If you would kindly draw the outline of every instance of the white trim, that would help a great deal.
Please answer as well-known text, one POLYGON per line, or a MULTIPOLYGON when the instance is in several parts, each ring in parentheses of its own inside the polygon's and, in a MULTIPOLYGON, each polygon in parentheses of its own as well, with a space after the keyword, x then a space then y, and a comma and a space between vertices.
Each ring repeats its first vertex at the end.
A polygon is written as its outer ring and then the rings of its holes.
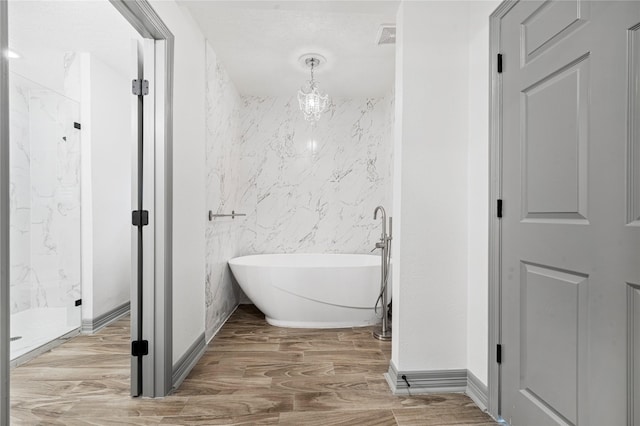
POLYGON ((479 380, 473 373, 466 369, 448 370, 416 371, 398 371, 392 360, 389 366, 389 370, 384 375, 394 395, 412 395, 449 392, 456 393, 464 393, 471 398, 474 402, 482 411, 487 412, 488 392, 488 387, 479 380), (407 380, 411 386, 407 386, 407 380))
MULTIPOLYGON (((137 227, 131 226, 131 267, 130 298, 131 313, 130 328, 132 341, 142 340, 141 322, 138 314, 141 310, 142 300, 139 274, 141 261, 139 252, 140 240, 137 227)), ((141 153, 139 140, 141 136, 142 121, 141 117, 142 103, 138 97, 131 96, 131 164, 132 168, 131 205, 133 209, 138 209, 139 205, 140 168, 139 168, 141 153)), ((141 360, 136 357, 131 356, 130 387, 130 395, 135 396, 142 394, 142 385, 139 383, 142 369, 141 360)), ((142 79, 142 50, 141 43, 136 40, 132 40, 131 47, 131 61, 136 79, 142 79)))
POLYGON ((163 380, 162 372, 158 375, 156 358, 162 356, 157 340, 161 331, 161 325, 156 323, 157 319, 162 319, 162 312, 157 312, 158 305, 156 299, 161 294, 157 294, 157 284, 162 282, 162 276, 156 277, 156 236, 162 230, 157 228, 156 216, 161 205, 156 203, 155 180, 156 161, 155 156, 155 103, 157 82, 155 78, 155 39, 143 39, 143 79, 149 81, 149 94, 142 97, 143 147, 141 163, 142 167, 142 182, 138 189, 142 191, 142 208, 148 211, 149 224, 142 228, 142 278, 142 339, 149 341, 148 354, 142 357, 142 395, 147 397, 164 396, 163 391, 157 392, 156 383, 163 380))
POLYGON ((130 313, 130 302, 127 302, 110 310, 94 318, 82 320, 81 331, 84 334, 92 334, 130 313))
POLYGON ((207 345, 211 343, 211 342, 219 332, 229 319, 236 311, 240 305, 241 304, 237 304, 233 310, 227 315, 212 334, 212 336, 208 339, 206 343, 207 345))
POLYGON ((10 293, 9 270, 10 263, 9 242, 10 225, 9 220, 9 105, 8 78, 8 58, 5 54, 8 50, 8 18, 7 1, 0 1, 0 425, 9 425, 10 400, 9 395, 10 387, 9 383, 10 375, 10 293))
POLYGON ((638 344, 637 339, 640 332, 636 325, 639 319, 637 310, 640 308, 640 301, 638 295, 640 291, 640 285, 632 283, 627 283, 627 412, 627 425, 631 426, 640 424, 640 412, 637 411, 635 402, 638 397, 636 390, 636 384, 640 375, 637 348, 638 344))
POLYGON ((497 71, 497 54, 501 52, 500 37, 500 21, 519 0, 504 0, 490 16, 490 98, 490 116, 489 129, 490 151, 489 160, 490 177, 489 204, 490 208, 489 217, 489 295, 489 327, 488 346, 489 350, 488 363, 488 413, 493 417, 499 420, 501 411, 500 402, 501 397, 500 382, 500 367, 497 363, 496 354, 497 344, 501 342, 501 280, 501 223, 497 216, 497 200, 502 198, 502 144, 501 133, 502 111, 502 77, 497 71))
POLYGON ((173 390, 178 388, 205 352, 207 347, 237 309, 239 305, 236 306, 224 319, 210 337, 207 341, 203 332, 195 341, 177 363, 173 367, 173 390))
POLYGON ((204 332, 203 332, 187 350, 173 367, 172 379, 173 385, 173 390, 176 390, 186 378, 190 372, 200 359, 206 350, 207 345, 204 332))
POLYGON ((392 360, 389 366, 389 371, 384 375, 394 395, 419 394, 432 393, 455 392, 464 393, 467 389, 467 369, 447 370, 413 371, 398 371, 392 360), (407 386, 407 380, 411 387, 407 386))
MULTIPOLYGON (((640 226, 640 184, 638 183, 640 176, 640 131, 639 106, 638 97, 628 96, 628 102, 627 123, 628 127, 627 132, 627 174, 626 178, 627 184, 627 224, 633 226, 640 226)), ((637 53, 640 45, 640 24, 638 24, 628 30, 628 39, 627 43, 628 47, 628 87, 629 93, 637 93, 640 88, 637 77, 640 72, 640 55, 637 53)))
POLYGON ((471 371, 467 370, 467 387, 465 392, 475 403, 480 409, 486 412, 488 403, 488 387, 477 378, 471 371))

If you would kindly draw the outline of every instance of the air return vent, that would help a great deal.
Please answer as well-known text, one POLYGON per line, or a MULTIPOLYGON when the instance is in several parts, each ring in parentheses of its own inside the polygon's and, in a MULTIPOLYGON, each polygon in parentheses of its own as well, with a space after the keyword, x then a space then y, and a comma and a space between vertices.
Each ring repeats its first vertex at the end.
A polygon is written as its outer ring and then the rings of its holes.
POLYGON ((395 24, 383 24, 380 28, 377 35, 377 41, 376 39, 378 45, 382 45, 395 44, 396 40, 396 28, 395 24))

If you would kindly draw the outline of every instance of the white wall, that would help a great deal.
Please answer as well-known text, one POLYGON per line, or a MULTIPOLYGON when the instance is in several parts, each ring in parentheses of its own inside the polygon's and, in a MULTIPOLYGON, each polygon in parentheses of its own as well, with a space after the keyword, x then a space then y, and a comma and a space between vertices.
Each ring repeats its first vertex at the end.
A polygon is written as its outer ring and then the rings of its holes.
POLYGON ((468 370, 484 383, 488 383, 488 249, 489 145, 489 84, 490 80, 489 69, 489 16, 501 2, 501 0, 469 2, 468 27, 469 32, 468 121, 468 254, 467 366, 468 370))
POLYGON ((90 316, 82 319, 92 319, 109 312, 130 300, 131 263, 130 223, 131 201, 131 101, 129 91, 130 82, 128 77, 105 64, 94 56, 88 55, 84 62, 83 76, 89 80, 84 88, 89 90, 88 97, 89 104, 83 119, 89 114, 89 119, 83 125, 83 149, 89 148, 90 170, 84 169, 89 174, 82 177, 90 181, 89 197, 86 201, 90 223, 85 221, 85 242, 92 245, 83 255, 92 257, 90 274, 82 277, 87 280, 83 293, 92 298, 84 298, 85 303, 91 303, 90 316))
POLYGON ((458 2, 403 2, 398 13, 398 38, 396 68, 396 117, 394 209, 396 236, 394 243, 393 293, 394 307, 392 362, 399 371, 422 371, 466 368, 467 302, 467 206, 468 68, 467 4, 458 2))
POLYGON ((487 384, 488 340, 488 221, 489 16, 500 0, 460 2, 404 2, 398 12, 398 39, 396 59, 396 124, 394 206, 398 231, 395 238, 394 298, 397 302, 392 361, 400 371, 416 371, 466 368, 481 381, 487 384))
POLYGON ((205 199, 205 40, 189 13, 174 1, 152 0, 151 4, 175 37, 173 126, 173 324, 173 363, 177 362, 205 330, 205 226, 207 215, 205 199))

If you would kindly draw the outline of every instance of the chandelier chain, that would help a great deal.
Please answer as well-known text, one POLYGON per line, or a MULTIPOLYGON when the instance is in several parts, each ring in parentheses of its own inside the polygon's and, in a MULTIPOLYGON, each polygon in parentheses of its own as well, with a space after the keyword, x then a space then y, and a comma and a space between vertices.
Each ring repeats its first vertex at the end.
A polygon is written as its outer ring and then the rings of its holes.
POLYGON ((311 86, 313 87, 315 83, 314 80, 314 61, 312 61, 311 64, 311 72, 310 70, 311 76, 311 86))

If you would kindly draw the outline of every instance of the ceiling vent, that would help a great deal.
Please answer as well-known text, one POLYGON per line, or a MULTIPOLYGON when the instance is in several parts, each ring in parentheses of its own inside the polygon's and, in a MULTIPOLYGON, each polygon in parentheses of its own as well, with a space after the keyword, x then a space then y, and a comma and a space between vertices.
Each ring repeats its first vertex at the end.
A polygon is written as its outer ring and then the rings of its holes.
POLYGON ((383 24, 380 28, 377 35, 377 41, 376 39, 378 45, 382 45, 395 44, 396 42, 396 28, 395 24, 383 24))

